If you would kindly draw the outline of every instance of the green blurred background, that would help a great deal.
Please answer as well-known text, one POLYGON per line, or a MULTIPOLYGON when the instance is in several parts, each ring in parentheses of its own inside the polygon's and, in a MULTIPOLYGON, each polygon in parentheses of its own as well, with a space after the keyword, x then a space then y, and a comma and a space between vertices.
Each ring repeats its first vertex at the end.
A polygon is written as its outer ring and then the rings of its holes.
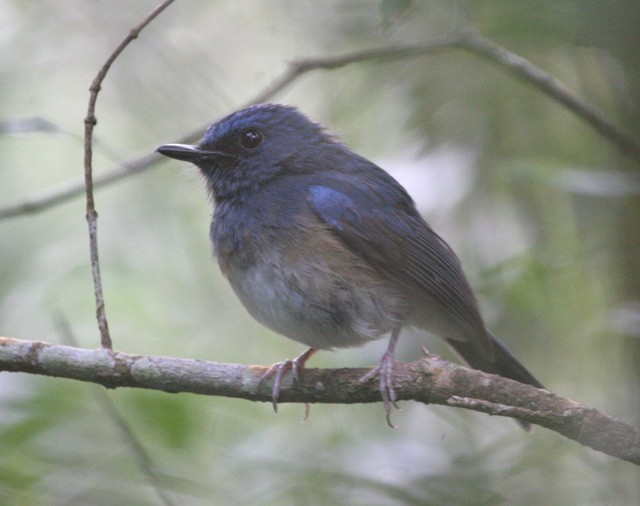
MULTIPOLYGON (((479 298, 489 326, 550 389, 640 427, 640 167, 572 114, 501 69, 462 51, 451 50, 410 60, 363 64, 305 75, 272 100, 296 105, 340 135, 354 150, 388 169, 408 188, 426 218, 457 250, 479 298)), ((407 402, 394 415, 397 431, 387 428, 381 405, 315 405, 304 424, 302 405, 282 405, 277 417, 267 403, 121 389, 107 394, 151 456, 164 492, 177 504, 490 504, 639 505, 640 473, 637 467, 594 452, 542 428, 525 434, 511 420, 407 402)), ((182 0, 158 17, 114 64, 97 102, 95 174, 175 140, 243 105, 285 70, 287 61, 307 56, 336 55, 365 48, 429 42, 470 27, 548 70, 637 140, 640 134, 640 5, 637 0, 579 1, 210 1, 182 0)), ((172 161, 166 161, 97 192, 99 242, 107 311, 115 348, 125 352, 265 364, 297 355, 304 348, 261 327, 242 308, 211 259, 208 231, 211 208, 196 170, 172 161)), ((158 2, 32 1, 0 0, 0 209, 82 176, 82 136, 90 82, 112 49, 158 2), (41 129, 20 120, 38 117, 56 126, 41 129)), ((131 447, 95 396, 94 386, 66 380, 0 373, 0 505, 162 504, 131 447)), ((63 343, 55 322, 59 314, 68 319, 82 347, 98 346, 83 198, 77 198, 39 214, 0 221, 0 335, 63 343)), ((360 349, 317 354, 311 367, 366 366, 377 362, 387 342, 378 342, 360 349)), ((421 345, 452 359, 440 342, 408 331, 397 356, 402 360, 418 359, 421 345)))

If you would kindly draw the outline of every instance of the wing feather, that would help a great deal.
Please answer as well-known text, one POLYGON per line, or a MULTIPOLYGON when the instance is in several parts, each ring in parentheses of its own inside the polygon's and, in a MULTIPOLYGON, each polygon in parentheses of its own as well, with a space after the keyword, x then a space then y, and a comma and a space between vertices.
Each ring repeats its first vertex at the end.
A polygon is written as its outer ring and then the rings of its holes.
POLYGON ((437 235, 419 215, 411 199, 394 180, 389 178, 395 185, 391 194, 384 195, 367 187, 357 188, 347 184, 337 185, 327 184, 310 186, 307 197, 311 208, 321 220, 331 227, 350 249, 368 261, 389 278, 422 292, 444 310, 458 327, 458 335, 445 337, 466 340, 473 336, 471 342, 483 347, 476 337, 485 334, 484 327, 474 296, 464 275, 458 258, 444 240, 437 235))

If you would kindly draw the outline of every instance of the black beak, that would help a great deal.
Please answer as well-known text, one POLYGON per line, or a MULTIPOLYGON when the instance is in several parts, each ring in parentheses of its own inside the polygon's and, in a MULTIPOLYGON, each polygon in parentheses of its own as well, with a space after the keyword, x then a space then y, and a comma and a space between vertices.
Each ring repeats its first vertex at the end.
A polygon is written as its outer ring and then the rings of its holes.
POLYGON ((195 163, 197 160, 201 159, 209 153, 200 149, 199 146, 179 144, 168 144, 158 147, 156 151, 161 154, 168 157, 183 161, 191 162, 195 163))

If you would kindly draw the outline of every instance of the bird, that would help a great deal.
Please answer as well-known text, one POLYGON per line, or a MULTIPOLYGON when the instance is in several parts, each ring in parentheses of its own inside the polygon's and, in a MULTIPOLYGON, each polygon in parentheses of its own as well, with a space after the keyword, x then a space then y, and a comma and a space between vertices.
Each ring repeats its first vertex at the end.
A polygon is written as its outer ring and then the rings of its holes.
POLYGON ((411 326, 441 337, 468 366, 543 389, 542 385, 485 326, 475 297, 455 252, 422 218, 408 192, 386 171, 353 151, 325 128, 307 117, 294 106, 268 103, 241 109, 210 125, 197 145, 165 144, 156 149, 161 155, 194 164, 201 172, 214 205, 210 234, 219 267, 245 308, 254 319, 277 333, 309 346, 299 357, 272 365, 261 379, 275 377, 271 398, 276 411, 283 376, 289 372, 296 381, 306 363, 317 351, 358 346, 390 335, 389 342, 379 364, 362 378, 363 382, 377 377, 388 424, 392 426, 390 414, 397 398, 393 382, 394 352, 402 329, 411 326))

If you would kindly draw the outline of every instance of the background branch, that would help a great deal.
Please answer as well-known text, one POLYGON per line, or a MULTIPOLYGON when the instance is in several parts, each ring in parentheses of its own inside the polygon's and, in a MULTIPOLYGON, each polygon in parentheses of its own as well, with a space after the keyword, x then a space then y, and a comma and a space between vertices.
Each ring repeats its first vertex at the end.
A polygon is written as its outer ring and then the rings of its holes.
POLYGON ((602 136, 614 144, 624 153, 640 163, 640 144, 621 131, 591 104, 577 96, 556 78, 541 69, 528 60, 494 43, 488 39, 472 32, 468 33, 460 38, 460 47, 489 60, 515 75, 526 83, 532 84, 539 90, 571 111, 591 126, 602 136))
MULTIPOLYGON (((413 400, 424 403, 454 406, 495 415, 513 417, 548 428, 595 450, 640 465, 640 432, 621 421, 558 395, 510 380, 453 364, 433 355, 427 355, 422 360, 410 363, 397 363, 394 371, 396 391, 399 400, 413 400)), ((135 356, 103 349, 91 350, 39 342, 0 337, 0 371, 23 372, 97 383, 109 388, 130 387, 151 389, 174 393, 182 392, 238 398, 271 403, 271 387, 267 382, 261 383, 260 378, 267 368, 260 366, 250 366, 154 356, 135 356)), ((344 369, 306 369, 299 382, 292 384, 289 376, 281 393, 280 402, 315 403, 367 403, 381 401, 376 381, 360 385, 359 381, 367 369, 344 369)))
MULTIPOLYGON (((614 144, 623 152, 640 162, 640 145, 619 129, 592 105, 581 99, 558 80, 526 59, 476 34, 468 33, 460 37, 421 45, 380 48, 362 51, 338 56, 300 59, 290 62, 285 71, 263 90, 239 108, 269 100, 308 73, 317 70, 333 70, 353 64, 374 61, 384 62, 419 57, 443 50, 461 48, 488 60, 509 71, 561 104, 588 123, 601 135, 614 144)), ((73 180, 52 188, 25 201, 0 208, 0 220, 41 212, 51 207, 65 202, 82 194, 85 188, 85 181, 73 180)), ((99 189, 132 175, 142 173, 160 161, 161 157, 155 153, 148 153, 119 165, 94 178, 93 186, 99 189)), ((183 143, 192 143, 198 140, 208 125, 204 125, 174 142, 183 143)))

